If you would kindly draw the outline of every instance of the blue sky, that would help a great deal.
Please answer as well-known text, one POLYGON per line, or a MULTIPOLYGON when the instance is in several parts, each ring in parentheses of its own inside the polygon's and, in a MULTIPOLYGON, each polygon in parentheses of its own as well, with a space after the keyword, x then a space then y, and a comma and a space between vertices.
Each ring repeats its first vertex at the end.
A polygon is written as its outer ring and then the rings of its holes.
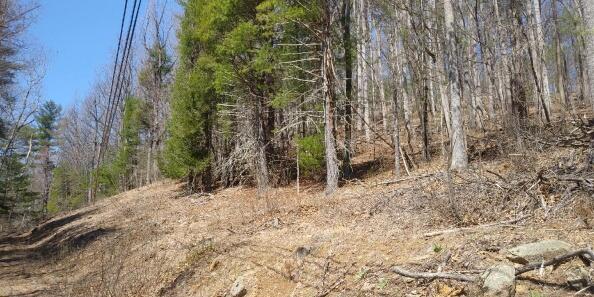
MULTIPOLYGON (((124 4, 124 0, 37 0, 41 6, 37 13, 37 17, 30 29, 29 33, 31 41, 42 49, 46 64, 46 74, 43 86, 42 94, 45 100, 51 99, 64 106, 68 106, 87 95, 94 81, 107 69, 112 67, 124 4)), ((137 28, 137 34, 142 29, 144 18, 149 0, 144 0, 141 9, 141 16, 137 28)), ((170 4, 176 5, 174 0, 169 0, 170 4)), ((133 1, 129 1, 129 11, 133 1)))

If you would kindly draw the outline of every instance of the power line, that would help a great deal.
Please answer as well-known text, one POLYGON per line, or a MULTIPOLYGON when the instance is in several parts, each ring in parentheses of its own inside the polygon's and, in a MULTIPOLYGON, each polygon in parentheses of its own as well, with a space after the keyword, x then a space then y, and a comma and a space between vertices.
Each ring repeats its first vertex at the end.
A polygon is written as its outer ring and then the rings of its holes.
POLYGON ((114 85, 115 77, 116 74, 119 57, 119 55, 121 48, 122 39, 125 21, 127 13, 128 4, 128 0, 125 1, 124 10, 122 16, 119 35, 117 49, 114 64, 111 83, 109 96, 108 101, 108 106, 110 106, 112 98, 111 93, 112 95, 114 85))
MULTIPOLYGON (((137 8, 135 18, 134 16, 134 21, 131 34, 128 45, 128 51, 123 59, 124 63, 122 66, 122 70, 127 68, 131 58, 132 46, 133 41, 137 24, 139 12, 142 1, 143 0, 140 0, 137 8)), ((121 82, 115 98, 117 98, 116 107, 120 105, 123 95, 124 84, 125 83, 121 82)), ((112 117, 114 117, 113 114, 112 117)))
MULTIPOLYGON (((101 141, 98 152, 93 175, 94 175, 100 166, 109 142, 109 137, 117 109, 121 101, 123 87, 124 85, 122 74, 129 63, 131 49, 142 0, 134 0, 132 8, 125 41, 124 41, 122 57, 120 61, 120 52, 122 49, 122 39, 124 26, 127 13, 128 4, 128 0, 126 0, 121 23, 117 49, 112 78, 108 100, 108 104, 105 116, 105 120, 102 133, 101 141)), ((98 180, 96 176, 90 187, 89 196, 89 200, 94 199, 95 197, 98 185, 98 180)))
POLYGON ((109 137, 117 109, 121 101, 121 95, 124 84, 122 75, 125 71, 126 66, 128 65, 130 53, 139 13, 142 2, 142 0, 135 0, 133 4, 131 16, 124 44, 124 49, 121 61, 118 68, 118 74, 115 80, 115 90, 110 90, 110 95, 108 101, 109 102, 108 109, 106 116, 106 120, 102 137, 102 144, 100 148, 99 163, 102 161, 109 141, 109 137))

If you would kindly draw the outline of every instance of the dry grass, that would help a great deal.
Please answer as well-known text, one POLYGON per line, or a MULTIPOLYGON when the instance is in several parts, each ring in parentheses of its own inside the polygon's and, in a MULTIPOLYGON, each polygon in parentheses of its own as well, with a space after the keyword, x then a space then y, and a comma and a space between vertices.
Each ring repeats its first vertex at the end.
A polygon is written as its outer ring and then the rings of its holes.
MULTIPOLYGON (((391 178, 389 162, 374 162, 379 156, 389 160, 389 150, 366 151, 354 161, 373 171, 361 171, 360 179, 346 183, 332 197, 324 197, 321 184, 304 184, 298 194, 294 185, 271 190, 265 197, 258 197, 256 189, 240 187, 222 190, 211 196, 180 196, 181 187, 170 181, 124 193, 92 207, 93 211, 54 230, 59 231, 76 225, 115 231, 96 238, 82 248, 72 247, 48 257, 12 262, 3 261, 6 255, 0 256, 0 297, 30 293, 39 296, 225 296, 232 283, 241 276, 250 296, 447 296, 444 292, 463 291, 466 296, 474 296, 476 288, 443 281, 413 281, 401 278, 389 272, 390 267, 396 264, 423 271, 436 271, 446 257, 451 258, 443 270, 478 272, 501 258, 501 251, 516 244, 547 238, 566 240, 580 246, 591 244, 594 233, 587 225, 577 225, 576 220, 589 218, 592 202, 590 190, 559 178, 577 171, 585 156, 580 148, 552 147, 534 139, 526 142, 522 152, 512 151, 511 141, 471 143, 473 160, 471 170, 451 174, 451 178, 442 173, 389 185, 380 184, 391 178), (529 213, 535 217, 514 227, 506 225, 427 238, 425 232, 458 226, 468 226, 507 219, 529 213)), ((549 296, 570 296, 575 292, 564 285, 563 271, 547 271, 547 280, 559 286, 545 285, 523 280, 518 287, 521 297, 537 291, 549 296)), ((430 163, 419 163, 414 174, 436 173, 443 170, 438 148, 430 163)), ((13 244, 0 244, 0 252, 11 253, 17 246, 13 244)), ((556 133, 539 134, 539 139, 549 142, 556 133)))

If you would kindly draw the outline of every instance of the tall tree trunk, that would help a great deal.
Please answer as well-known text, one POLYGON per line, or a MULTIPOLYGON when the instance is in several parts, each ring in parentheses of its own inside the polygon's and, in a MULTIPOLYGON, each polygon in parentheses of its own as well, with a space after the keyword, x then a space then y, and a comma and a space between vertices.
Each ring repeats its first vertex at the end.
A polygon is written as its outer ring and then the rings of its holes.
POLYGON ((378 88, 378 99, 380 104, 382 120, 382 126, 385 132, 388 130, 387 110, 384 85, 382 77, 383 77, 383 68, 381 46, 381 32, 379 27, 376 23, 376 29, 375 48, 374 46, 375 54, 375 69, 376 75, 375 75, 378 88))
POLYGON ((264 194, 268 191, 269 183, 268 163, 267 156, 267 144, 264 111, 264 105, 261 99, 256 99, 257 101, 253 109, 252 126, 254 130, 255 148, 254 171, 258 188, 259 194, 264 194))
POLYGON ((531 13, 534 17, 535 23, 536 39, 536 43, 534 48, 536 49, 537 63, 535 63, 538 68, 538 72, 540 77, 542 101, 544 101, 543 107, 543 111, 544 115, 551 114, 551 96, 550 91, 549 76, 545 59, 544 47, 544 39, 541 12, 540 0, 531 0, 532 5, 528 6, 532 11, 531 13))
POLYGON ((363 53, 364 37, 363 33, 362 10, 362 1, 354 1, 354 8, 356 24, 356 43, 357 51, 356 49, 357 64, 357 103, 355 109, 357 129, 359 131, 363 130, 364 125, 363 122, 362 112, 364 96, 365 96, 366 92, 364 84, 365 84, 365 63, 363 53))
POLYGON ((345 117, 345 134, 343 160, 343 177, 346 179, 350 178, 352 174, 351 157, 352 135, 352 101, 353 89, 352 78, 353 74, 352 67, 353 67, 352 54, 351 25, 351 14, 352 4, 351 0, 344 0, 343 5, 343 41, 345 45, 345 71, 346 79, 345 84, 346 88, 345 117))
POLYGON ((392 131, 394 151, 394 166, 396 176, 400 176, 401 172, 400 165, 400 157, 401 159, 400 150, 401 145, 400 142, 400 136, 399 113, 398 114, 399 104, 398 99, 405 91, 402 85, 402 76, 400 58, 398 46, 399 46, 399 33, 397 21, 395 19, 394 24, 394 30, 390 46, 391 52, 393 83, 393 122, 393 129, 392 131))
POLYGON ((570 102, 566 94, 565 85, 565 71, 563 53, 561 41, 560 24, 558 18, 558 7, 557 9, 558 1, 556 0, 551 1, 552 11, 552 17, 555 23, 554 41, 555 45, 556 72, 557 80, 557 89, 560 101, 561 102, 569 107, 570 102))
POLYGON ((468 159, 465 144, 465 139, 463 127, 463 121, 459 88, 459 80, 457 71, 457 59, 456 40, 454 28, 454 21, 453 10, 451 0, 444 0, 445 25, 447 38, 446 47, 444 53, 446 69, 448 76, 450 91, 451 121, 452 128, 451 137, 451 148, 450 169, 462 169, 468 167, 468 159))
POLYGON ((368 0, 361 0, 361 13, 362 39, 363 41, 361 51, 362 49, 361 55, 363 60, 362 79, 363 96, 362 98, 364 117, 364 124, 365 138, 368 142, 371 141, 371 111, 371 107, 369 95, 369 79, 372 69, 369 58, 370 54, 369 50, 370 46, 369 9, 368 0))
MULTIPOLYGON (((589 92, 588 97, 592 103, 592 107, 594 108, 594 44, 594 34, 586 34, 585 39, 585 46, 586 50, 585 54, 586 66, 586 70, 588 78, 589 88, 589 92)), ((581 0, 581 4, 583 13, 583 18, 586 29, 585 32, 590 32, 594 31, 594 0, 581 0)))
POLYGON ((332 39, 332 24, 333 20, 332 13, 332 4, 327 0, 324 3, 324 27, 321 33, 322 37, 321 43, 322 45, 322 80, 323 84, 322 89, 324 101, 325 135, 326 179, 326 187, 325 192, 328 196, 337 190, 338 186, 339 172, 337 155, 336 154, 336 142, 334 134, 335 128, 335 118, 334 114, 335 102, 335 96, 334 92, 335 88, 334 61, 332 39))

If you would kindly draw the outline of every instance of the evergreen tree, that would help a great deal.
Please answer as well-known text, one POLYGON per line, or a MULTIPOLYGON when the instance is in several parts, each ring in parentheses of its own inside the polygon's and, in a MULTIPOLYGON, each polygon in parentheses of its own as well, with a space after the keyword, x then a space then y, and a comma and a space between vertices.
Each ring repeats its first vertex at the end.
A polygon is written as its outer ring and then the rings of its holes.
POLYGON ((42 201, 43 211, 47 213, 47 206, 49 199, 52 180, 52 172, 55 166, 52 157, 52 151, 55 146, 55 134, 61 113, 61 107, 53 101, 49 100, 43 104, 35 118, 37 124, 38 134, 38 141, 39 159, 43 177, 42 191, 41 195, 42 201))
POLYGON ((140 137, 140 133, 142 122, 142 102, 139 98, 129 97, 125 100, 124 107, 124 112, 122 120, 122 129, 120 134, 121 144, 119 148, 115 159, 112 165, 112 171, 119 188, 124 191, 132 188, 139 183, 134 183, 133 178, 139 163, 139 147, 141 143, 140 137))

